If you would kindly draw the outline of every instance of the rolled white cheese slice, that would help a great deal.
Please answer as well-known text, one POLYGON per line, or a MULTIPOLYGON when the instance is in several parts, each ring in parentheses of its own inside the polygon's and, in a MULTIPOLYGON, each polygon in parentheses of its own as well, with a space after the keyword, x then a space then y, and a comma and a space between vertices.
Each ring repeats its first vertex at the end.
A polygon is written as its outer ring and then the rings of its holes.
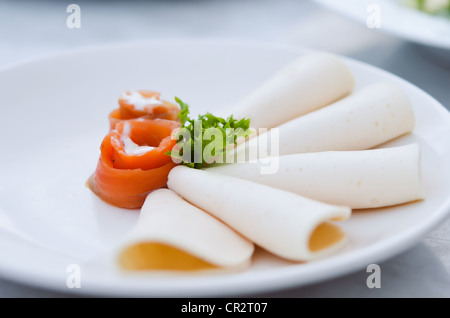
POLYGON ((290 63, 270 78, 235 105, 229 110, 229 114, 233 114, 234 118, 250 118, 251 127, 256 129, 263 128, 272 128, 290 120, 325 106, 349 94, 354 86, 354 78, 346 64, 339 57, 329 54, 317 53, 300 57, 290 63))
POLYGON ((247 159, 261 158, 265 156, 327 151, 352 150, 362 150, 369 149, 412 131, 415 123, 412 107, 407 96, 397 84, 383 82, 371 85, 347 97, 328 106, 285 123, 277 128, 250 140, 238 146, 235 150, 238 159, 233 158, 233 151, 228 152, 226 162, 242 162, 245 154, 247 159))
POLYGON ((351 209, 346 207, 330 205, 302 197, 293 193, 242 179, 227 176, 203 170, 194 169, 183 166, 177 166, 170 172, 168 180, 168 187, 196 206, 210 213, 256 244, 274 254, 286 259, 294 261, 307 261, 328 255, 344 245, 347 237, 340 227, 329 221, 347 219, 351 213, 351 209))
POLYGON ((137 224, 121 244, 118 253, 118 261, 121 268, 131 270, 179 270, 188 271, 195 270, 240 269, 250 264, 250 260, 255 246, 249 241, 212 216, 187 202, 172 191, 167 189, 160 189, 149 193, 141 210, 137 224))
POLYGON ((416 143, 404 146, 378 149, 355 151, 334 151, 314 153, 296 154, 260 159, 255 162, 247 163, 226 164, 206 169, 212 172, 245 179, 292 192, 313 199, 331 204, 348 206, 354 209, 384 207, 419 200, 424 198, 421 176, 420 161, 420 149, 416 143))

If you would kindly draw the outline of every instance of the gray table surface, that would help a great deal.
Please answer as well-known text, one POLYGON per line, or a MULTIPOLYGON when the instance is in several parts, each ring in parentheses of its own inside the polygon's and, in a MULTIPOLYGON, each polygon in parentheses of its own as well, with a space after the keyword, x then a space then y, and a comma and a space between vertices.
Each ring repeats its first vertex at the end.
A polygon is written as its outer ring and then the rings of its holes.
MULTIPOLYGON (((10 1, 0 0, 0 67, 37 57, 69 51, 74 48, 115 42, 158 39, 196 38, 260 41, 309 47, 340 54, 366 62, 391 72, 419 86, 449 108, 450 104, 450 64, 436 58, 425 48, 393 36, 381 29, 369 29, 364 25, 347 19, 306 0, 233 0, 139 1, 75 1, 81 7, 81 29, 68 29, 66 23, 68 2, 46 0, 36 1, 10 1)), ((298 288, 250 296, 285 297, 450 297, 450 218, 449 218, 411 249, 380 264, 382 276, 382 284, 380 289, 369 289, 366 284, 367 274, 365 270, 331 280, 298 288)), ((0 278, 0 297, 71 297, 66 294, 19 284, 0 278)))

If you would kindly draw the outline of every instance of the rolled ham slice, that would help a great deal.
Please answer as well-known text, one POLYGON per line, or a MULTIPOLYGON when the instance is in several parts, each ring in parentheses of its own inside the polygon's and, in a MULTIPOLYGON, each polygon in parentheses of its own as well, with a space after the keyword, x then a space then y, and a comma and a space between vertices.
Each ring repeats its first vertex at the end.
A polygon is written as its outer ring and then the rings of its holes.
POLYGON ((256 244, 276 255, 292 261, 309 261, 322 256, 328 255, 344 245, 346 238, 345 233, 335 224, 330 221, 347 219, 351 213, 351 209, 347 207, 331 205, 308 199, 290 192, 249 181, 202 170, 193 169, 182 166, 176 166, 169 175, 168 187, 193 204, 216 217, 256 244))
POLYGON ((167 189, 158 189, 149 194, 141 210, 138 221, 135 227, 121 244, 118 254, 119 264, 121 268, 129 270, 181 270, 185 271, 200 270, 226 270, 240 269, 249 265, 254 248, 252 243, 212 216, 187 202, 172 191, 167 189))
POLYGON ((272 155, 282 155, 313 152, 351 150, 363 150, 372 148, 407 133, 411 132, 414 128, 415 122, 412 107, 407 96, 397 84, 383 82, 371 85, 357 92, 328 106, 292 120, 281 125, 276 129, 249 140, 228 153, 226 161, 231 162, 250 160, 272 155))
POLYGON ((255 90, 245 97, 228 111, 236 118, 251 118, 251 127, 257 130, 261 128, 272 128, 290 120, 325 106, 349 94, 354 86, 354 78, 346 64, 339 58, 333 55, 320 53, 303 56, 293 61, 271 77, 255 90))
POLYGON ((288 191, 313 199, 331 204, 348 206, 354 209, 373 208, 395 205, 422 199, 424 195, 421 179, 420 158, 420 149, 416 143, 404 146, 378 149, 355 151, 335 151, 287 155, 278 157, 270 157, 251 163, 245 163, 227 164, 209 168, 209 171, 256 182, 288 191), (267 168, 272 167, 272 172, 267 168))

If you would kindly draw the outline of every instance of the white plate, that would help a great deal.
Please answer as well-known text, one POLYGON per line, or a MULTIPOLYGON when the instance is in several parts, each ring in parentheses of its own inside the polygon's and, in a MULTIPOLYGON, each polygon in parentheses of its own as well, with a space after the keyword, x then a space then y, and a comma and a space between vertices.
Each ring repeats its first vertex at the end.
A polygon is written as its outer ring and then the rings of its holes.
POLYGON ((204 42, 163 42, 112 46, 75 52, 71 54, 32 62, 2 70, 0 74, 2 93, 0 136, 1 157, 0 166, 0 276, 27 284, 59 290, 102 295, 137 296, 227 296, 268 291, 316 282, 364 268, 369 264, 380 262, 410 247, 440 222, 450 209, 450 115, 438 102, 418 88, 391 74, 359 62, 346 59, 357 80, 357 89, 378 81, 392 81, 400 84, 412 100, 417 120, 415 134, 398 139, 393 144, 403 144, 413 141, 420 143, 423 154, 423 175, 427 199, 421 202, 374 211, 356 212, 349 221, 342 224, 349 237, 348 247, 332 257, 306 264, 288 263, 261 251, 257 251, 250 269, 237 273, 182 276, 125 275, 117 272, 110 254, 115 245, 137 220, 138 212, 116 208, 103 203, 85 187, 85 181, 96 167, 100 143, 108 128, 107 115, 117 104, 118 97, 124 90, 146 88, 161 91, 167 100, 177 95, 198 111, 214 110, 236 101, 290 61, 307 51, 296 48, 275 48, 270 46, 204 42), (81 288, 69 290, 66 284, 69 264, 78 264, 81 270, 81 288))
POLYGON ((379 12, 381 24, 380 30, 388 32, 413 42, 443 50, 450 54, 450 36, 450 19, 427 14, 412 8, 410 8, 402 4, 401 0, 379 0, 375 1, 371 0, 314 0, 314 1, 364 24, 366 26, 369 19, 379 12), (374 12, 374 5, 381 9, 374 12))

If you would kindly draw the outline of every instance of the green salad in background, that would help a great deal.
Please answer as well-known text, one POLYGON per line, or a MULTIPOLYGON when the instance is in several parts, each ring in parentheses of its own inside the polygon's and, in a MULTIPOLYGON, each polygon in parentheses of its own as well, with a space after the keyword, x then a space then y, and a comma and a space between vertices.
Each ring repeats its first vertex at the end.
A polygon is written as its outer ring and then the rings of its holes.
POLYGON ((445 17, 450 19, 450 0, 405 0, 404 2, 409 6, 417 9, 424 12, 431 14, 445 17))

